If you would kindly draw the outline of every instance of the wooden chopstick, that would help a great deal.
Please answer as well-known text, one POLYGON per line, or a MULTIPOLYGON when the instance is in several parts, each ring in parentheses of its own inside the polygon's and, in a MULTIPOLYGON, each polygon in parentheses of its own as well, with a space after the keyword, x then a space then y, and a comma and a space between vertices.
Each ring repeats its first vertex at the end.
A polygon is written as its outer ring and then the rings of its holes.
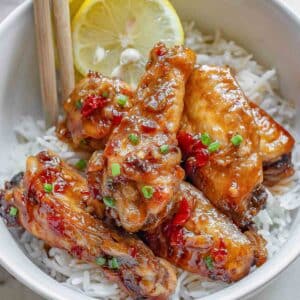
POLYGON ((46 126, 55 125, 58 115, 58 110, 57 89, 56 82, 55 63, 53 39, 52 33, 51 20, 50 4, 48 0, 34 0, 33 4, 34 8, 34 15, 38 56, 41 90, 42 97, 45 116, 46 126))
POLYGON ((59 66, 60 71, 61 93, 61 98, 63 101, 66 100, 73 89, 75 84, 74 72, 73 61, 72 40, 71 35, 70 16, 69 5, 69 0, 53 0, 54 22, 55 20, 57 48, 59 58, 60 68, 59 66))

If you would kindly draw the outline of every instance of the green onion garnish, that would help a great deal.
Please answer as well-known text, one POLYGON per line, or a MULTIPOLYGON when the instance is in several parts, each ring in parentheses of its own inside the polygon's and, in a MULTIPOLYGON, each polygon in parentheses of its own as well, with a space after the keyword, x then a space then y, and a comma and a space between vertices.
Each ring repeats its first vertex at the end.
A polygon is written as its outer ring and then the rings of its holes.
POLYGON ((154 188, 151 186, 143 186, 141 190, 143 194, 144 198, 148 199, 152 198, 154 192, 154 188))
POLYGON ((117 94, 117 103, 122 107, 124 107, 126 104, 128 100, 128 96, 127 96, 123 94, 119 94, 118 96, 117 94))
POLYGON ((132 133, 128 135, 128 138, 130 142, 134 145, 137 145, 139 143, 139 139, 138 135, 132 133))
POLYGON ((107 98, 108 98, 109 94, 107 91, 103 91, 105 92, 102 92, 102 97, 107 98))
POLYGON ((203 145, 209 146, 210 145, 212 141, 210 135, 207 133, 203 133, 202 135, 201 133, 200 139, 203 145))
POLYGON ((103 257, 99 257, 95 259, 97 260, 95 261, 97 265, 98 265, 102 266, 106 264, 106 259, 103 257))
POLYGON ((121 169, 120 164, 116 163, 112 163, 111 168, 112 175, 113 177, 117 176, 121 174, 121 169))
POLYGON ((53 188, 52 184, 46 183, 44 185, 44 191, 47 193, 51 193, 53 189, 53 188))
POLYGON ((231 138, 231 142, 234 146, 238 146, 242 143, 243 139, 244 138, 240 135, 238 134, 236 135, 231 138))
POLYGON ((103 201, 106 206, 114 208, 112 207, 115 207, 115 199, 111 197, 106 196, 108 197, 103 197, 103 201))
POLYGON ((206 256, 205 258, 204 256, 204 261, 208 270, 213 270, 214 268, 213 261, 211 257, 212 256, 206 256))
POLYGON ((10 206, 9 214, 10 216, 15 217, 16 216, 18 212, 18 208, 12 206, 11 208, 10 206))
POLYGON ((169 151, 169 146, 167 145, 162 145, 160 148, 160 152, 163 154, 167 154, 169 151))
POLYGON ((116 258, 114 257, 108 261, 108 265, 110 269, 117 269, 119 268, 119 264, 116 258))
POLYGON ((82 99, 80 99, 76 101, 75 105, 77 109, 81 109, 82 107, 82 99))
POLYGON ((216 141, 212 143, 208 146, 208 151, 212 153, 213 152, 214 152, 218 151, 220 147, 220 143, 217 141, 216 141))
POLYGON ((75 167, 80 170, 84 170, 86 168, 87 164, 86 160, 82 159, 80 159, 76 162, 75 167))

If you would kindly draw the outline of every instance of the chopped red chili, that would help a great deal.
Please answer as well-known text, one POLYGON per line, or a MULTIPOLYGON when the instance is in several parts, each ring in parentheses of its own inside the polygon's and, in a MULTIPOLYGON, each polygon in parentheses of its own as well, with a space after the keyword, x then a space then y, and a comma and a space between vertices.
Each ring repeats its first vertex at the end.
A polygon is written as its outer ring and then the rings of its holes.
POLYGON ((117 111, 113 111, 113 116, 112 123, 115 125, 119 125, 121 123, 123 116, 123 114, 117 111))
POLYGON ((130 255, 131 257, 136 258, 137 254, 137 248, 134 246, 130 248, 130 255))
POLYGON ((157 127, 157 126, 156 122, 155 122, 151 120, 146 120, 141 124, 141 128, 144 133, 152 133, 156 131, 157 127))
POLYGON ((80 246, 76 245, 72 247, 70 251, 72 255, 78 258, 81 258, 82 256, 83 251, 84 249, 80 246))
POLYGON ((180 203, 177 213, 175 215, 172 220, 172 225, 178 225, 182 226, 187 222, 190 217, 191 213, 191 209, 187 200, 184 197, 180 203))
POLYGON ((91 116, 94 112, 96 110, 100 110, 104 107, 108 100, 101 95, 90 95, 84 100, 81 110, 82 115, 86 118, 91 116))
POLYGON ((48 214, 47 219, 50 228, 51 228, 57 233, 63 235, 65 229, 64 224, 61 217, 54 215, 48 214))

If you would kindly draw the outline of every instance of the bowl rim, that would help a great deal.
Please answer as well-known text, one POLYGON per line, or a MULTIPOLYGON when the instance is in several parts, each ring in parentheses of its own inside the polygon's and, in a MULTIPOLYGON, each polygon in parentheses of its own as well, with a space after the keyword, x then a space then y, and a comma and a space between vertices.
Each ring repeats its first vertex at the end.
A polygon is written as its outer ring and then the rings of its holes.
MULTIPOLYGON (((249 296, 256 290, 261 289, 273 280, 293 262, 300 254, 300 222, 298 222, 288 240, 274 257, 264 265, 237 283, 227 287, 210 295, 196 299, 207 300, 216 300, 214 299, 231 300, 238 299, 249 296), (298 248, 294 246, 298 244, 298 248), (243 289, 240 288, 242 284, 243 289)), ((49 299, 64 300, 60 294, 53 289, 48 289, 39 283, 32 280, 22 272, 21 275, 13 265, 0 256, 0 264, 10 273, 21 282, 35 292, 49 299)), ((280 14, 288 20, 292 27, 300 28, 300 18, 289 6, 289 5, 281 0, 263 0, 274 8, 280 14)), ((14 9, 0 24, 0 35, 4 32, 20 17, 32 7, 32 0, 26 0, 14 9)), ((87 299, 93 299, 87 296, 83 295, 80 297, 87 299)), ((61 285, 61 288, 66 288, 74 292, 74 291, 67 287, 61 285)), ((49 279, 53 279, 49 275, 49 279)))

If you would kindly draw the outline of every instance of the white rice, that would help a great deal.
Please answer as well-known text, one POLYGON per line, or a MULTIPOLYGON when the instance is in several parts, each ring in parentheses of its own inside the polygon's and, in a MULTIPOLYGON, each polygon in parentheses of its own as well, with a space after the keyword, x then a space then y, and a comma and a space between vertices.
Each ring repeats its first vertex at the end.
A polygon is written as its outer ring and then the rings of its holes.
MULTIPOLYGON (((197 62, 201 64, 207 64, 228 65, 237 71, 237 79, 247 96, 256 102, 289 130, 294 134, 294 108, 286 101, 279 96, 276 69, 267 70, 260 66, 247 51, 231 41, 224 40, 219 31, 212 36, 203 35, 191 22, 184 25, 186 34, 186 45, 197 52, 197 62)), ((43 241, 38 240, 27 232, 19 229, 12 232, 18 239, 24 251, 31 259, 38 266, 51 276, 63 284, 95 299, 125 299, 126 297, 116 284, 109 282, 95 265, 83 263, 73 258, 63 250, 52 248, 46 254, 43 241)), ((269 195, 267 207, 254 218, 260 233, 266 238, 269 257, 276 253, 287 239, 292 221, 291 212, 300 206, 300 187, 299 183, 300 165, 300 146, 297 142, 293 158, 296 171, 294 176, 283 181, 268 191, 269 195)), ((69 163, 74 163, 79 157, 83 157, 85 153, 75 153, 65 144, 55 137, 55 127, 45 131, 43 122, 34 120, 29 117, 24 117, 15 129, 16 134, 21 141, 10 154, 9 163, 6 168, 0 170, 0 187, 9 178, 19 171, 24 170, 26 157, 45 149, 50 149, 58 153, 69 163)), ((178 270, 178 284, 172 299, 191 299, 203 297, 227 286, 220 282, 213 282, 194 274, 178 270)))

